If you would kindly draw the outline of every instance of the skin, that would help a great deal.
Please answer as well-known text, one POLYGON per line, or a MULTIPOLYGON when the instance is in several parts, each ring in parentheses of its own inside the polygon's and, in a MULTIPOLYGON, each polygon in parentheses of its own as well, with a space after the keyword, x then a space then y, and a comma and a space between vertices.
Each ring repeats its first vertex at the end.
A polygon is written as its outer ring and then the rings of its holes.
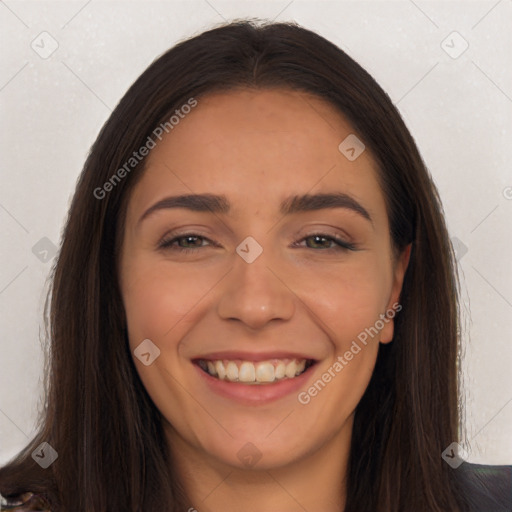
POLYGON ((146 389, 165 420, 165 432, 191 503, 199 511, 293 512, 306 510, 343 511, 346 473, 354 411, 367 386, 375 364, 379 343, 389 343, 393 336, 393 320, 389 318, 382 329, 306 406, 298 402, 296 392, 268 404, 245 406, 213 393, 201 380, 190 358, 213 351, 231 350, 260 351, 280 349, 305 353, 318 360, 302 392, 318 379, 350 348, 352 341, 398 301, 409 256, 409 248, 394 260, 384 197, 378 183, 374 162, 367 149, 352 163, 337 149, 341 141, 355 130, 335 109, 317 97, 287 90, 242 90, 200 97, 198 105, 149 153, 146 170, 129 199, 120 264, 120 283, 132 352, 146 338, 159 347, 160 354, 149 367, 134 357, 136 368, 146 389), (278 211, 280 202, 291 194, 343 192, 355 198, 371 215, 372 223, 350 209, 341 208, 295 213, 284 218, 278 211), (172 194, 206 193, 225 194, 233 206, 229 215, 180 209, 159 209, 139 223, 139 218, 151 205, 172 194), (250 265, 234 251, 247 236, 252 236, 264 250, 250 265), (190 233, 204 238, 175 241, 175 246, 196 248, 195 252, 181 253, 170 248, 158 249, 159 242, 190 233), (236 453, 250 441, 262 456, 254 466, 248 468, 236 453), (336 243, 315 239, 314 234, 336 236, 356 244, 357 250, 327 250, 336 243))

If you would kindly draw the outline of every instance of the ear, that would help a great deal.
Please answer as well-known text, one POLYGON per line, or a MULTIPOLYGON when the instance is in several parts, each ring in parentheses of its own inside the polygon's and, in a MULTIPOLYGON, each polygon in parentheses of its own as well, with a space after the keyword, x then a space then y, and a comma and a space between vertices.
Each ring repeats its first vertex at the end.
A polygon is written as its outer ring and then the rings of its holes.
POLYGON ((401 292, 404 278, 410 259, 412 245, 410 242, 402 251, 395 262, 394 267, 393 284, 390 296, 386 310, 386 317, 383 318, 384 326, 380 333, 380 343, 388 343, 392 341, 394 333, 394 316, 403 308, 399 303, 399 299, 401 292))

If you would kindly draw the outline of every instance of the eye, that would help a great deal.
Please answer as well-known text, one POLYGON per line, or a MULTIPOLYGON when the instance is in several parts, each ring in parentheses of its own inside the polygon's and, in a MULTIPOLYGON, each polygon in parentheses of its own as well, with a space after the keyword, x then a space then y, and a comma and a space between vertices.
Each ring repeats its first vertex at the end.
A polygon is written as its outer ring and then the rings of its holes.
POLYGON ((205 246, 196 244, 192 247, 183 247, 179 245, 175 245, 174 246, 175 242, 179 242, 183 240, 187 240, 187 244, 191 240, 197 240, 199 239, 211 241, 205 237, 197 234, 192 233, 188 233, 171 239, 165 239, 159 244, 159 248, 165 249, 169 249, 174 251, 183 252, 191 252, 196 250, 199 248, 205 246))
MULTIPOLYGON (((180 252, 194 252, 206 245, 196 243, 201 240, 210 242, 213 246, 217 245, 207 238, 194 233, 188 233, 172 238, 163 240, 158 247, 162 249, 167 249, 180 252), (186 244, 192 243, 192 247, 184 247, 179 243, 184 240, 186 244)), ((306 248, 317 249, 324 251, 344 251, 349 250, 354 251, 358 249, 354 244, 347 242, 335 236, 331 236, 320 233, 316 233, 307 236, 295 243, 293 247, 300 247, 299 243, 305 241, 314 240, 314 244, 320 244, 320 247, 311 247, 308 243, 306 248), (322 247, 322 240, 327 242, 326 246, 325 242, 322 247), (334 243, 334 246, 327 246, 334 243)))
MULTIPOLYGON (((298 242, 314 239, 316 245, 318 242, 318 240, 324 240, 335 245, 329 247, 325 245, 319 248, 324 251, 344 251, 349 250, 354 251, 357 249, 355 245, 351 243, 345 241, 335 236, 330 236, 326 234, 319 233, 315 233, 307 236, 298 242)), ((297 246, 297 243, 293 245, 297 246)), ((313 247, 307 247, 310 248, 315 248, 313 247)))

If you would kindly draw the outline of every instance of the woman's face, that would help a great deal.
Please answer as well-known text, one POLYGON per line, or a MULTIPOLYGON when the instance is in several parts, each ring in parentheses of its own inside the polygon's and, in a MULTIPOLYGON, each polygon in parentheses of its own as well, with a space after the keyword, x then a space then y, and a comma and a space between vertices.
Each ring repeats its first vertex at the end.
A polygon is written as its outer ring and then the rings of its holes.
POLYGON ((393 337, 393 322, 408 255, 393 260, 385 202, 370 153, 354 144, 353 129, 331 106, 316 97, 285 90, 240 90, 206 96, 150 151, 145 172, 129 199, 120 265, 120 284, 127 321, 130 347, 140 378, 164 418, 170 446, 230 466, 272 468, 298 461, 334 445, 348 446, 354 411, 367 386, 375 364, 379 342, 388 343, 393 337), (207 198, 170 199, 207 193, 207 198))

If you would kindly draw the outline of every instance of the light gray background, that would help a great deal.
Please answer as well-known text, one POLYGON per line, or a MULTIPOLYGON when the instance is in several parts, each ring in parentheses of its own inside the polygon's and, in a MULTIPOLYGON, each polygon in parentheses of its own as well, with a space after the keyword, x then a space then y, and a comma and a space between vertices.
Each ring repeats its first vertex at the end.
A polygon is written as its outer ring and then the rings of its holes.
POLYGON ((76 181, 90 147, 115 104, 151 61, 177 42, 225 20, 249 16, 283 21, 294 20, 339 45, 372 74, 397 105, 415 139, 441 193, 450 232, 459 251, 465 313, 462 326, 466 350, 463 366, 466 380, 468 461, 492 464, 512 463, 512 274, 511 267, 512 175, 511 169, 512 85, 512 1, 306 1, 134 1, 49 1, 25 2, 9 0, 0 3, 1 49, 0 103, 1 107, 0 270, 0 463, 4 463, 23 447, 34 433, 40 395, 43 361, 39 335, 42 324, 44 288, 76 181), (53 44, 59 47, 48 57, 53 44))

